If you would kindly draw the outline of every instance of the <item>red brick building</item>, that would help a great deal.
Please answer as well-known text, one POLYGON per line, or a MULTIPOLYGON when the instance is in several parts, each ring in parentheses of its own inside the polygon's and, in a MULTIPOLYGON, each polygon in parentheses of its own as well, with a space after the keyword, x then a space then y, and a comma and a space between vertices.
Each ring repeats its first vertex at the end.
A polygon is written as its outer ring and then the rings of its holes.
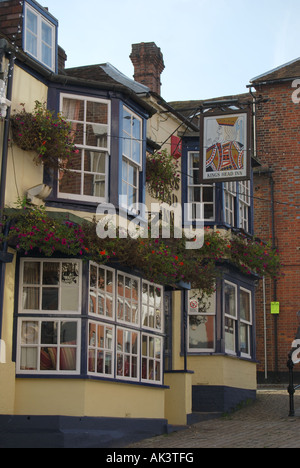
POLYGON ((252 90, 263 99, 257 101, 256 112, 256 154, 262 166, 257 169, 254 177, 255 235, 266 241, 270 241, 279 251, 281 257, 283 278, 272 282, 266 281, 265 292, 261 281, 257 298, 257 358, 259 362, 259 382, 286 381, 287 373, 287 357, 298 329, 297 313, 300 309, 300 103, 300 79, 300 58, 251 80, 252 90), (272 315, 271 310, 271 302, 280 302, 280 315, 272 315))

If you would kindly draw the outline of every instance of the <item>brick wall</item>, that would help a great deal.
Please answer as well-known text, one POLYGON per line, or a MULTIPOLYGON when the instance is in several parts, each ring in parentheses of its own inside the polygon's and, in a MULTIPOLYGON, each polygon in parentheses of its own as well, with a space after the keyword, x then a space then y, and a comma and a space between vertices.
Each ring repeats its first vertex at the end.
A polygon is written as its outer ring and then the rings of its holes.
POLYGON ((152 43, 141 43, 132 45, 132 51, 130 58, 134 66, 134 80, 150 88, 150 90, 160 95, 161 89, 161 74, 165 67, 161 50, 155 43, 151 42, 152 43))
POLYGON ((21 47, 21 33, 17 34, 18 32, 18 25, 22 26, 22 19, 20 15, 22 15, 23 8, 19 0, 10 0, 8 1, 0 2, 0 32, 6 36, 11 40, 13 35, 16 35, 17 43, 21 47))
MULTIPOLYGON (((292 81, 273 84, 267 84, 259 86, 256 91, 269 101, 258 106, 257 113, 257 145, 258 157, 263 164, 262 169, 270 168, 274 171, 272 175, 274 183, 274 208, 275 242, 280 254, 283 266, 281 271, 286 276, 277 282, 277 298, 281 306, 280 315, 276 318, 270 314, 270 303, 275 297, 275 285, 267 281, 267 331, 268 371, 271 373, 276 371, 275 354, 275 320, 278 320, 278 373, 286 372, 287 356, 297 331, 298 324, 296 314, 300 307, 300 248, 300 206, 300 104, 294 104, 292 100, 292 94, 294 90, 291 86, 292 81)), ((255 227, 255 235, 266 241, 272 240, 271 174, 265 173, 254 177, 255 227)), ((259 371, 264 372, 264 333, 262 291, 261 285, 257 295, 257 355, 260 362, 259 371)))

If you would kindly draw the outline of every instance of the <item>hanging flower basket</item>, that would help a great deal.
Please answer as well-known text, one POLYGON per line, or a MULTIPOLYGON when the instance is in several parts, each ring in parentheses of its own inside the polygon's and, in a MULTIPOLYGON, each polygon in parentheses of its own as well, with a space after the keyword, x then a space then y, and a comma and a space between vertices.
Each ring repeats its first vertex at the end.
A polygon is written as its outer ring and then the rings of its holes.
POLYGON ((147 156, 146 175, 146 181, 149 193, 152 197, 164 202, 171 204, 171 196, 173 192, 179 189, 180 185, 179 160, 168 153, 166 149, 161 152, 147 156))
POLYGON ((22 104, 23 108, 21 112, 17 113, 11 117, 11 127, 13 142, 20 148, 25 151, 31 151, 35 152, 34 161, 37 165, 43 163, 45 167, 52 168, 58 170, 65 170, 69 160, 73 154, 78 152, 73 142, 73 137, 70 123, 64 120, 60 114, 56 116, 46 108, 46 105, 36 101, 34 111, 30 113, 26 111, 24 104, 22 104))

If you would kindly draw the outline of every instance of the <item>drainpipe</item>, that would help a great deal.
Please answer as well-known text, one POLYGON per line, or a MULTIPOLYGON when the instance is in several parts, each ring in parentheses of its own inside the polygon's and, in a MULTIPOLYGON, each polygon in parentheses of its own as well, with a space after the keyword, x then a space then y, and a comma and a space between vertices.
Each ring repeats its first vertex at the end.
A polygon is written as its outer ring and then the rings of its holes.
MULTIPOLYGON (((5 205, 6 177, 7 173, 8 147, 9 143, 9 134, 11 110, 8 106, 6 117, 5 116, 4 129, 2 151, 1 171, 0 190, 0 213, 2 218, 2 216, 5 205)), ((12 260, 12 256, 7 253, 8 247, 7 242, 5 242, 2 247, 2 251, 0 253, 0 346, 2 343, 2 334, 3 316, 4 294, 6 263, 10 263, 12 260)), ((1 39, 0 44, 0 53, 1 65, 5 52, 10 52, 9 72, 8 77, 6 100, 11 101, 12 97, 13 73, 15 58, 13 52, 9 48, 7 41, 1 39)), ((9 226, 6 226, 4 234, 7 235, 9 231, 9 226)))
POLYGON ((263 299, 264 319, 264 347, 265 367, 265 378, 266 382, 268 378, 268 369, 267 350, 267 326, 266 307, 266 288, 265 277, 263 277, 263 299))
MULTIPOLYGON (((275 194, 274 190, 275 182, 271 173, 270 175, 271 197, 271 205, 272 227, 272 247, 275 251, 276 247, 276 243, 275 214, 275 194)), ((275 375, 278 380, 278 316, 274 314, 274 345, 275 367, 275 375)), ((277 281, 275 278, 274 282, 273 301, 277 303, 277 281)))

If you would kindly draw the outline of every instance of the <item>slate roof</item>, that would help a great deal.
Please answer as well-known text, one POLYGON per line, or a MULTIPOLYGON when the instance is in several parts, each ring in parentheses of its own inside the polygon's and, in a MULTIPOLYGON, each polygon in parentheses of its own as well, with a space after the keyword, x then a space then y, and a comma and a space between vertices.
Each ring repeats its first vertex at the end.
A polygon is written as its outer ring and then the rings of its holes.
POLYGON ((250 82, 252 84, 261 84, 267 82, 286 81, 295 79, 300 77, 300 57, 290 62, 282 65, 276 68, 256 77, 251 79, 250 82))
POLYGON ((92 81, 101 83, 105 83, 113 85, 120 85, 132 90, 135 93, 139 95, 144 95, 149 93, 150 89, 146 86, 135 81, 129 78, 109 63, 104 63, 106 64, 101 64, 84 66, 72 68, 66 68, 65 71, 66 75, 88 81, 92 81))

